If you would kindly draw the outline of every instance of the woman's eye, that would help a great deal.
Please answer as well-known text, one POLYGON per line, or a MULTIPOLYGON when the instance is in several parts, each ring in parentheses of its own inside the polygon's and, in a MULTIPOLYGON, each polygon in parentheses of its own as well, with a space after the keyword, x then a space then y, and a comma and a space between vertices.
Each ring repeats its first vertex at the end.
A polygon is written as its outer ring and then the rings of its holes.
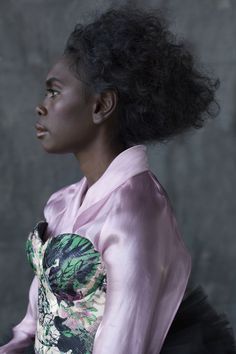
POLYGON ((46 89, 45 97, 46 96, 47 96, 49 92, 50 94, 50 96, 48 97, 53 98, 58 95, 56 94, 59 94, 59 91, 52 89, 46 89))

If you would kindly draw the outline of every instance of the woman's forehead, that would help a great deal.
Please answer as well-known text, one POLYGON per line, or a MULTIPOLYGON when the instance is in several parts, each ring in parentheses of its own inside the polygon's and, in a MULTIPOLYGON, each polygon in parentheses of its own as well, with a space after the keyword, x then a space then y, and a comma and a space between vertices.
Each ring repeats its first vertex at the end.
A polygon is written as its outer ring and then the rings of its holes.
POLYGON ((46 79, 46 82, 48 82, 52 81, 52 78, 55 81, 61 82, 63 84, 68 84, 73 82, 78 83, 79 83, 79 81, 72 72, 69 68, 69 64, 67 60, 63 58, 56 61, 48 72, 46 79))

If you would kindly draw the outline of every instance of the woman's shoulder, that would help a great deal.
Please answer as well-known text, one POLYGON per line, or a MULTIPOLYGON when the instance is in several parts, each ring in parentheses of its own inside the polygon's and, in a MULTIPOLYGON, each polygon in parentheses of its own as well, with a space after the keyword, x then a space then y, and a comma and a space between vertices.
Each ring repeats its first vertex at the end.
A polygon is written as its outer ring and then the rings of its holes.
POLYGON ((170 205, 170 202, 168 194, 163 186, 160 182, 155 174, 151 170, 147 170, 142 172, 131 177, 116 190, 117 198, 114 198, 118 201, 125 201, 129 206, 131 210, 135 206, 143 209, 149 205, 153 208, 160 207, 160 205, 166 204, 170 205))

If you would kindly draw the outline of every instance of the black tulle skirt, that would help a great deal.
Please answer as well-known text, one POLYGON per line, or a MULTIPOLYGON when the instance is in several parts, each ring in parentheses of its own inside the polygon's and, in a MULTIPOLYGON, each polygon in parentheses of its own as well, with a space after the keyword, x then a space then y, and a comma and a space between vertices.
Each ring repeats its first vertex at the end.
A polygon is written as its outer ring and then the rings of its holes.
POLYGON ((208 303, 207 296, 201 287, 199 286, 188 295, 182 302, 168 333, 160 354, 236 354, 236 346, 233 331, 225 315, 219 315, 212 306, 208 303))
MULTIPOLYGON (((207 296, 201 287, 198 287, 185 297, 180 306, 168 333, 160 354, 232 354, 236 354, 236 346, 233 331, 225 315, 218 315, 212 306, 207 302, 207 296)), ((26 350, 25 349, 25 354, 34 354, 33 345, 26 350)), ((2 341, 2 344, 6 343, 11 338, 9 337, 2 341)), ((137 354, 135 353, 126 353, 129 354, 137 354)), ((158 354, 160 353, 151 353, 154 354, 158 354)))

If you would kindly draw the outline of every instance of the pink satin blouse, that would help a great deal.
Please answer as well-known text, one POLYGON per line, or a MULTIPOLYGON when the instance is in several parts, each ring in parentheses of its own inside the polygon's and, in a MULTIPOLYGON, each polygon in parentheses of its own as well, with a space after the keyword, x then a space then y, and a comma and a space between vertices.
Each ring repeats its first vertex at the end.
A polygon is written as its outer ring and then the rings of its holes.
MULTIPOLYGON (((76 233, 91 241, 95 249, 99 252, 106 267, 107 279, 106 300, 102 319, 95 336, 92 354, 158 354, 182 299, 184 294, 191 270, 191 258, 181 238, 173 211, 166 193, 154 174, 149 169, 146 145, 135 145, 118 154, 100 178, 89 188, 85 176, 78 182, 65 187, 51 195, 44 209, 45 219, 48 223, 48 238, 63 233, 76 233)), ((29 291, 29 302, 26 314, 20 323, 13 328, 13 339, 0 349, 0 354, 18 353, 31 343, 36 330, 38 285, 37 277, 35 275, 29 291)))

